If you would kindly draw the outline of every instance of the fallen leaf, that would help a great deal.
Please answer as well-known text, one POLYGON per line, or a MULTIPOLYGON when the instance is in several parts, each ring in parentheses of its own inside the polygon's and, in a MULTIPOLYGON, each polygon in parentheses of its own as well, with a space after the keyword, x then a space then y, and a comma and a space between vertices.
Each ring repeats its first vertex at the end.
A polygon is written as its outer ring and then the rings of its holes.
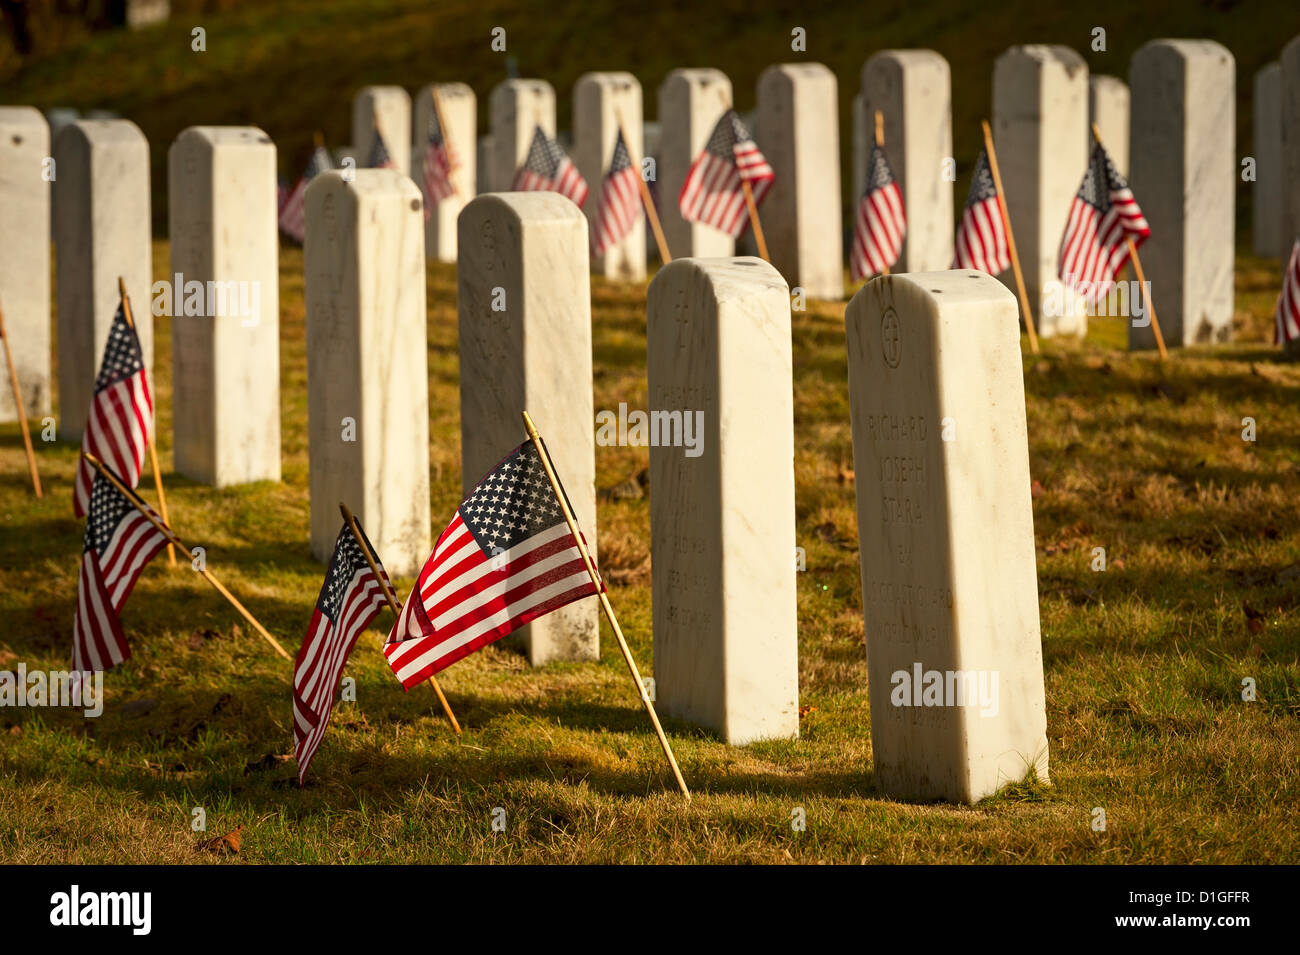
POLYGON ((1042 495, 1045 491, 1044 485, 1039 480, 1033 480, 1030 487, 1031 493, 1031 499, 1036 499, 1042 495))
POLYGON ((221 836, 206 841, 199 844, 198 849, 213 852, 228 852, 239 853, 241 849, 242 835, 242 823, 233 830, 221 836))
POLYGON ((817 707, 809 705, 799 706, 799 717, 802 719, 811 713, 816 711, 817 707))

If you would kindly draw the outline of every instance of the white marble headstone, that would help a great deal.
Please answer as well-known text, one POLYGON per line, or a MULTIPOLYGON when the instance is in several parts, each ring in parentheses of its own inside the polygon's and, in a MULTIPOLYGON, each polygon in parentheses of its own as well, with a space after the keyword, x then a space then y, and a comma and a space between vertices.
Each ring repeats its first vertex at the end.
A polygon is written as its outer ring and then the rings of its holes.
POLYGON ((401 86, 366 86, 354 96, 352 115, 352 147, 359 168, 369 165, 377 131, 383 136, 384 144, 395 167, 404 174, 410 175, 410 146, 412 142, 411 105, 409 94, 401 86))
MULTIPOLYGON (((34 107, 0 106, 0 245, 0 300, 8 341, 28 418, 49 414, 51 407, 50 183, 46 166, 50 151, 50 134, 45 118, 34 107)), ((0 422, 16 421, 18 417, 7 368, 0 365, 0 422)))
POLYGON ((176 471, 200 483, 219 487, 253 481, 281 479, 276 145, 257 127, 190 127, 180 134, 169 150, 169 223, 172 291, 173 449, 176 471), (179 286, 184 310, 174 308, 179 286))
MULTIPOLYGON (((948 269, 954 257, 953 179, 946 177, 947 163, 953 156, 951 124, 951 84, 949 64, 943 56, 931 50, 885 50, 872 56, 863 66, 861 78, 864 141, 863 168, 855 173, 859 182, 864 182, 876 110, 882 111, 884 149, 903 195, 907 219, 906 237, 895 272, 948 269)), ((855 211, 860 191, 853 196, 855 211)))
POLYGON ((341 525, 338 503, 346 503, 359 519, 390 576, 414 576, 430 553, 431 531, 429 492, 428 385, 423 202, 416 184, 398 171, 359 169, 349 183, 340 169, 319 174, 307 188, 305 208, 304 276, 305 282, 311 548, 317 559, 328 561, 341 525))
MULTIPOLYGON (((1235 61, 1227 48, 1209 40, 1154 40, 1136 51, 1131 61, 1131 188, 1153 231, 1139 251, 1165 342, 1173 347, 1231 339, 1234 294, 1235 200, 1238 166, 1235 150, 1235 61)), ((1133 349, 1155 348, 1153 329, 1129 325, 1129 345, 1133 349)))
POLYGON ((1281 148, 1283 160, 1281 205, 1284 210, 1282 223, 1284 246, 1280 256, 1288 258, 1296 236, 1300 231, 1300 34, 1285 45, 1280 59, 1281 77, 1280 84, 1281 148))
MULTIPOLYGON (((1063 290, 1058 274, 1058 254, 1070 207, 1086 169, 1090 138, 1088 118, 1088 68, 1080 54, 1065 46, 1030 45, 1011 47, 995 61, 992 126, 1005 197, 1027 291, 1040 337, 1086 333, 1087 316, 1063 290)), ((1001 278, 1014 290, 1014 275, 1010 269, 1001 278)))
POLYGON ((493 192, 506 192, 512 189, 516 173, 525 161, 538 126, 550 137, 556 138, 555 93, 550 83, 536 79, 511 79, 498 84, 492 91, 489 104, 491 165, 486 190, 493 192))
MULTIPOLYGON (((592 348, 587 220, 571 201, 554 192, 519 192, 482 195, 468 204, 459 219, 458 296, 463 489, 468 493, 495 465, 526 438, 520 412, 528 410, 548 448, 593 557, 597 556, 592 348)), ((551 612, 515 632, 532 665, 599 659, 599 606, 595 600, 581 600, 551 612)))
POLYGON ((675 257, 715 257, 732 255, 735 241, 727 234, 710 226, 686 221, 681 216, 678 199, 690 167, 703 148, 721 116, 732 103, 732 85, 726 75, 717 69, 676 69, 667 75, 657 91, 657 117, 661 127, 657 172, 657 207, 670 252, 675 257))
POLYGON ((152 386, 154 347, 151 283, 151 210, 149 145, 139 127, 127 120, 81 120, 64 128, 54 146, 58 173, 53 188, 54 238, 57 250, 59 423, 59 439, 75 443, 81 440, 97 375, 111 324, 120 302, 118 279, 122 276, 132 305, 133 318, 152 386))
POLYGON ((415 102, 415 115, 412 175, 423 190, 425 180, 423 162, 427 150, 429 119, 434 112, 433 89, 437 88, 442 117, 447 127, 444 134, 459 164, 450 177, 457 194, 431 203, 427 194, 425 200, 432 212, 426 223, 426 255, 431 260, 455 263, 457 255, 456 234, 458 217, 465 204, 475 196, 477 169, 477 102, 473 90, 464 83, 429 84, 420 89, 415 102))
POLYGON ((881 276, 860 289, 846 310, 849 385, 874 767, 877 785, 888 796, 975 802, 1036 770, 1039 780, 1048 780, 1048 750, 1024 393, 1017 300, 1003 284, 979 271, 958 270, 881 276))
POLYGON ((1283 190, 1284 160, 1282 145, 1283 132, 1281 63, 1273 62, 1260 69, 1255 75, 1253 87, 1253 157, 1256 163, 1254 183, 1249 184, 1252 200, 1252 227, 1253 249, 1258 256, 1279 258, 1288 255, 1293 241, 1287 198, 1283 190))
MULTIPOLYGON (((630 156, 640 176, 640 163, 644 155, 642 119, 642 93, 640 83, 630 72, 595 72, 585 74, 578 79, 573 93, 574 137, 573 161, 590 188, 583 210, 593 227, 597 221, 603 180, 609 169, 620 127, 630 156)), ((646 242, 645 215, 638 195, 635 221, 628 235, 601 255, 592 258, 592 273, 609 278, 628 281, 642 281, 646 274, 646 242)))
POLYGON ((798 620, 794 569, 795 527, 794 442, 790 296, 788 285, 774 267, 755 257, 720 259, 676 259, 657 273, 649 288, 647 308, 654 666, 658 708, 665 715, 703 725, 734 745, 798 737, 798 620))
MULTIPOLYGON (((1128 86, 1118 77, 1096 74, 1089 78, 1089 121, 1098 127, 1102 141, 1107 152, 1121 174, 1127 177, 1129 173, 1130 96, 1128 86)), ((1092 147, 1091 135, 1086 146, 1089 153, 1092 147)))
POLYGON ((834 299, 843 295, 844 271, 840 179, 838 90, 836 76, 821 63, 771 65, 760 75, 757 87, 756 139, 775 174, 775 181, 759 212, 771 261, 792 287, 802 288, 808 297, 834 299))

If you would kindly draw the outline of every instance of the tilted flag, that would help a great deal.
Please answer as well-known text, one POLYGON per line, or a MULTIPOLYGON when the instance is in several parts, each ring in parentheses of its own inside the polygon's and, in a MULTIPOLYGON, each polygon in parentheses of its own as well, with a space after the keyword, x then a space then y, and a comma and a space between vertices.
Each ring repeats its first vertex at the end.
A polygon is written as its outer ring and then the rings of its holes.
POLYGON ((1282 288, 1277 305, 1275 316, 1275 344, 1284 344, 1300 338, 1300 238, 1293 247, 1287 268, 1284 274, 1282 288))
POLYGON ((455 187, 451 180, 452 173, 458 164, 457 158, 446 140, 438 118, 438 111, 432 108, 429 113, 426 148, 423 161, 425 200, 425 220, 432 218, 434 204, 455 194, 455 187))
POLYGON ((1072 203, 1059 251, 1058 275, 1067 286, 1080 293, 1090 306, 1109 293, 1114 280, 1129 259, 1128 239, 1138 246, 1150 235, 1150 227, 1137 204, 1127 182, 1118 171, 1100 143, 1095 143, 1079 190, 1072 203))
POLYGON ((469 493, 440 537, 385 644, 384 652, 397 678, 407 690, 460 659, 550 611, 597 592, 533 442, 529 441, 515 449, 469 493))
POLYGON ((876 274, 883 273, 898 261, 906 231, 906 216, 902 194, 882 148, 873 144, 867 167, 866 189, 858 205, 850 260, 851 276, 854 281, 876 274))
POLYGON ((319 173, 335 168, 331 156, 323 146, 318 146, 313 152, 304 171, 281 205, 279 216, 279 228, 288 236, 301 243, 305 233, 305 193, 308 185, 319 173))
POLYGON ((368 160, 367 167, 374 169, 398 169, 391 156, 380 132, 376 129, 375 138, 368 160))
POLYGON ((747 204, 744 197, 743 183, 749 183, 754 203, 758 205, 770 190, 775 178, 774 172, 734 110, 728 109, 718 121, 704 149, 691 165, 679 196, 679 208, 684 219, 712 226, 736 238, 742 234, 747 224, 747 204))
POLYGON ((1009 249, 1000 198, 996 190, 986 152, 981 150, 973 173, 968 197, 956 235, 953 268, 978 270, 996 276, 1010 267, 1009 249))
POLYGON ((134 488, 138 485, 146 452, 148 429, 152 421, 153 405, 140 343, 134 327, 127 322, 120 303, 111 325, 90 405, 82 442, 83 457, 79 460, 74 489, 74 510, 77 517, 86 516, 95 474, 94 468, 84 457, 85 452, 91 453, 115 471, 127 486, 134 488))
POLYGON ((514 191, 553 191, 565 196, 581 208, 586 199, 590 188, 558 142, 548 136, 539 125, 536 129, 525 161, 516 174, 513 185, 514 191))
POLYGON ((593 253, 599 257, 629 234, 641 216, 640 196, 637 182, 638 170, 633 166, 620 128, 617 136, 609 169, 603 180, 596 218, 593 224, 593 253))
POLYGON ((129 490, 124 494, 106 477, 96 472, 90 497, 73 627, 73 671, 101 671, 117 666, 131 655, 118 617, 144 565, 168 543, 168 538, 137 508, 136 503, 161 523, 154 512, 129 490))
MULTIPOLYGON (((371 569, 356 538, 345 522, 338 536, 328 570, 314 610, 307 635, 297 655, 293 683, 293 707, 296 757, 300 785, 326 730, 345 664, 359 637, 386 603, 385 589, 391 586, 387 575, 376 558, 382 582, 371 569)), ((373 555, 374 551, 358 524, 358 530, 373 555)))

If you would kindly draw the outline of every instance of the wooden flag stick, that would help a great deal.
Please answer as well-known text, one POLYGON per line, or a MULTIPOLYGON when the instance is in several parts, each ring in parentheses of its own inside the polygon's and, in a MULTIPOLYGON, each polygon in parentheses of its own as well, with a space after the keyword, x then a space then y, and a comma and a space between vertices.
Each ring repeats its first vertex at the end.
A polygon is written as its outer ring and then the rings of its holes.
MULTIPOLYGON (((628 147, 629 158, 636 168, 636 177, 642 202, 649 219, 662 264, 668 264, 672 260, 652 196, 644 179, 641 164, 641 158, 632 155, 628 147)), ((615 112, 620 134, 626 147, 629 145, 620 110, 615 112)))
POLYGON ((324 146, 324 138, 322 133, 318 130, 313 133, 313 143, 315 148, 320 148, 324 146))
MULTIPOLYGON (((156 424, 156 414, 153 421, 145 429, 159 503, 159 513, 164 523, 169 524, 167 509, 156 449, 155 439, 153 431, 156 424)), ((126 291, 123 278, 119 275, 119 290, 126 324, 134 329, 133 317, 129 297, 126 291)), ((169 564, 173 567, 177 565, 174 545, 169 542, 168 547, 169 564)))
POLYGON ((1033 312, 1030 305, 1006 204, 990 127, 988 121, 982 121, 982 128, 990 169, 998 199, 998 204, 1007 240, 1008 246, 1031 347, 1032 354, 1039 354, 1039 345, 1035 325, 1033 312))
MULTIPOLYGON (((384 575, 380 571, 376 557, 369 548, 367 541, 361 532, 354 516, 344 503, 340 502, 340 510, 351 533, 363 554, 374 576, 380 583, 390 608, 396 617, 400 618, 401 608, 384 575)), ((463 732, 448 702, 435 677, 431 675, 429 681, 437 696, 451 725, 458 736, 463 732)))
MULTIPOLYGON (((1168 356, 1162 333, 1151 297, 1148 292, 1147 301, 1147 307, 1150 317, 1152 327, 1161 361, 1166 360, 1168 356)), ((1131 237, 1126 235, 1127 246, 1133 265, 1135 274, 1143 291, 1148 289, 1136 246, 1131 237)), ((1096 123, 1091 123, 1091 131, 1095 141, 1098 145, 1102 144, 1099 129, 1096 123)))
POLYGON ((524 410, 522 416, 527 432, 535 447, 545 469, 555 495, 592 581, 596 588, 601 605, 615 635, 621 651, 678 785, 687 802, 691 802, 691 796, 648 694, 615 615, 606 593, 558 480, 548 453, 528 412, 524 410))
MULTIPOLYGON (((883 149, 884 142, 883 121, 883 114, 881 110, 876 110, 874 114, 874 141, 877 148, 883 149)), ((887 263, 883 269, 881 274, 886 275, 890 274, 890 267, 887 263)))
MULTIPOLYGON (((115 473, 90 452, 83 452, 85 458, 93 466, 122 493, 125 498, 171 543, 185 551, 185 546, 181 540, 164 521, 155 518, 149 510, 141 506, 138 499, 121 481, 115 473)), ((293 660, 282 646, 222 584, 204 567, 198 571, 272 646, 281 656, 288 660, 293 660)))
POLYGON ((0 306, 0 339, 2 339, 19 423, 23 438, 30 475, 37 499, 44 498, 33 447, 29 431, 24 402, 19 383, 4 322, 3 308, 0 306))
MULTIPOLYGON (((437 85, 431 85, 431 98, 435 115, 443 141, 443 146, 449 160, 450 166, 449 173, 454 173, 459 166, 458 158, 452 146, 448 128, 441 107, 441 101, 437 85)), ((453 176, 449 175, 448 178, 456 198, 460 198, 460 189, 453 176)))

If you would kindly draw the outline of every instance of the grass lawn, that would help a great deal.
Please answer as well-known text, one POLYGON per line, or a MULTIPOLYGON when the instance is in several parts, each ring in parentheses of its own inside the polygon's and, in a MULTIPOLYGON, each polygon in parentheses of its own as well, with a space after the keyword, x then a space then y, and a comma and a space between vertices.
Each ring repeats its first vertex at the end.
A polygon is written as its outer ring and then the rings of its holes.
MULTIPOLYGON (((1163 368, 1151 354, 1127 354, 1120 320, 1096 320, 1086 341, 1049 341, 1025 365, 1052 783, 1016 786, 973 807, 908 804, 880 797, 873 780, 841 302, 814 303, 794 320, 797 522, 808 570, 799 574, 801 739, 733 748, 686 724, 667 726, 695 803, 683 805, 606 626, 600 662, 529 669, 516 651, 497 645, 456 664, 440 678, 466 732, 453 738, 427 686, 404 695, 378 651, 388 611, 361 640, 346 673, 356 680, 357 702, 340 704, 302 791, 294 783, 289 668, 187 564, 173 571, 160 555, 144 573, 122 616, 134 657, 106 677, 107 707, 99 720, 62 710, 0 709, 0 862, 1056 862, 1300 862, 1300 605, 1300 371, 1267 345, 1278 265, 1241 256, 1237 269, 1237 346, 1177 352, 1163 368), (196 852, 197 843, 243 826, 240 855, 196 852), (1092 571, 1092 548, 1106 547, 1108 570, 1092 571), (1257 421, 1258 441, 1242 441, 1242 418, 1257 421), (1258 700, 1241 701, 1243 678, 1256 680, 1258 700), (191 831, 194 808, 206 811, 207 833, 191 831), (1106 831, 1092 830, 1093 807, 1105 808, 1106 831), (496 807, 506 811, 505 832, 491 829, 496 807), (806 811, 806 831, 792 829, 794 809, 806 811)), ((188 544, 207 548, 208 565, 292 652, 305 632, 325 568, 309 556, 302 254, 288 247, 281 252, 283 481, 219 491, 190 484, 171 471, 169 321, 157 322, 159 446, 172 524, 188 544)), ((47 499, 32 497, 16 425, 0 425, 0 668, 66 669, 82 531, 70 508, 75 447, 37 442, 47 499)), ((430 454, 435 535, 460 500, 455 268, 433 264, 428 271, 430 454)), ((593 282, 596 408, 646 407, 644 286, 593 282)), ((647 500, 602 498, 598 546, 621 621, 646 676, 652 667, 647 500)), ((648 464, 647 448, 598 448, 598 487, 620 485, 648 464)), ((156 243, 155 274, 167 274, 167 244, 156 243)))

